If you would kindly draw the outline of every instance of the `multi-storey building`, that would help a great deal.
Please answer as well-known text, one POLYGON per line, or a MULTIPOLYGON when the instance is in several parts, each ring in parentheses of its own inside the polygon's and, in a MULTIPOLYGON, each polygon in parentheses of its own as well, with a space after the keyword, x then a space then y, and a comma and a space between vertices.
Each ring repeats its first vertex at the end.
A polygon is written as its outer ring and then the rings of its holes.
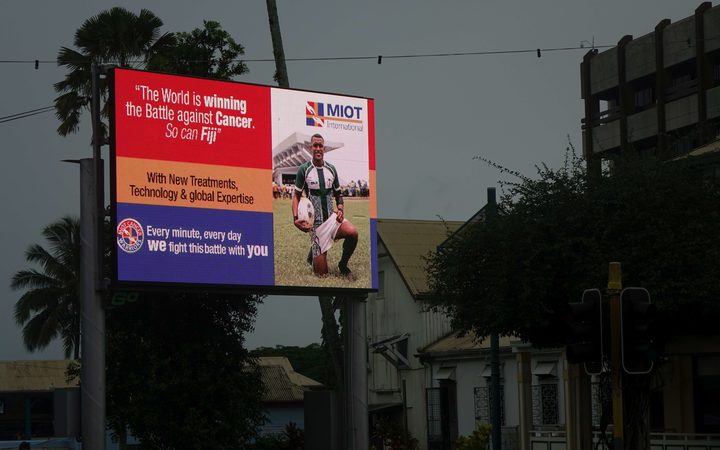
POLYGON ((689 154, 716 150, 720 145, 716 142, 720 133, 720 6, 712 7, 711 2, 704 2, 695 11, 694 15, 673 23, 667 19, 660 21, 652 32, 637 38, 627 35, 621 38, 616 46, 601 52, 594 48, 585 55, 581 64, 581 88, 585 112, 582 120, 584 153, 591 173, 599 174, 603 161, 611 161, 620 158, 654 158, 668 160, 689 154))

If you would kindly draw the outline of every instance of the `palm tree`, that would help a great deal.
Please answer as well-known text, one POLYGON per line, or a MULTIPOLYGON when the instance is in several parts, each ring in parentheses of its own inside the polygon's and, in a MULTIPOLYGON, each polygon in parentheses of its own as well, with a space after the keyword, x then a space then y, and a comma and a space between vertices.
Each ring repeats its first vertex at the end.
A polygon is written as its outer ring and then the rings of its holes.
POLYGON ((33 268, 18 271, 12 276, 11 285, 12 289, 28 289, 16 303, 14 315, 17 323, 23 327, 22 331, 24 344, 29 351, 45 349, 58 335, 62 339, 66 358, 73 354, 75 359, 79 357, 80 328, 79 274, 80 264, 80 232, 79 219, 72 217, 65 217, 43 228, 42 234, 49 244, 48 249, 38 244, 31 245, 26 252, 26 261, 40 265, 40 270, 33 268))
MULTIPOLYGON (((91 94, 91 64, 112 64, 122 67, 144 68, 153 58, 175 45, 175 37, 173 33, 161 34, 159 29, 163 24, 162 20, 149 10, 142 9, 139 15, 120 7, 114 7, 86 20, 75 34, 74 43, 78 50, 62 47, 57 58, 58 65, 67 67, 69 71, 63 80, 54 85, 56 92, 62 94, 55 99, 56 116, 62 121, 57 131, 61 136, 78 131, 82 110, 90 108, 91 94)), ((101 87, 102 97, 107 98, 107 86, 103 83, 101 87)), ((108 117, 107 101, 102 111, 104 117, 108 117)), ((107 135, 103 124, 103 136, 107 135)))

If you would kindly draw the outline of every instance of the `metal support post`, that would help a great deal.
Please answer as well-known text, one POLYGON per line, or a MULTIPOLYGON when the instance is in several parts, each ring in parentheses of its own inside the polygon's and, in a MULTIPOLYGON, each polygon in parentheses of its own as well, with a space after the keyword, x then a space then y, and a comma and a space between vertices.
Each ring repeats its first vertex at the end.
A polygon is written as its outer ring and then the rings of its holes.
POLYGON ((81 325, 81 357, 82 361, 81 382, 81 417, 83 444, 84 450, 104 450, 105 446, 105 319, 100 292, 97 288, 96 281, 98 277, 96 272, 98 265, 96 259, 99 254, 97 250, 100 233, 97 226, 97 190, 95 163, 94 159, 81 159, 80 163, 81 177, 81 246, 80 295, 82 320, 81 325))
POLYGON ((610 304, 611 324, 612 364, 611 373, 612 391, 613 429, 613 448, 616 450, 623 450, 624 446, 623 415, 623 395, 622 378, 623 374, 621 356, 621 323, 620 318, 621 312, 620 293, 622 289, 621 270, 621 264, 618 262, 611 262, 609 266, 608 285, 608 292, 610 304))
POLYGON ((367 386, 367 367, 366 356, 367 346, 366 323, 366 299, 361 297, 345 297, 346 323, 348 327, 346 331, 346 387, 347 450, 365 450, 369 448, 369 438, 367 386))

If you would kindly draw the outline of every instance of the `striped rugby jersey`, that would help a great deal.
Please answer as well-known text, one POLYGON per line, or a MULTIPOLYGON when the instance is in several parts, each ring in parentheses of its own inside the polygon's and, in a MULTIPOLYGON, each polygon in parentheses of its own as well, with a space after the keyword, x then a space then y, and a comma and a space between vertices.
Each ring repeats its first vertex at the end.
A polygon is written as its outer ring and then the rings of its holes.
POLYGON ((297 173, 295 187, 296 191, 300 191, 304 192, 314 207, 315 211, 314 227, 321 224, 333 213, 333 197, 340 192, 340 186, 336 168, 331 164, 325 161, 323 167, 315 167, 311 160, 299 166, 297 173))

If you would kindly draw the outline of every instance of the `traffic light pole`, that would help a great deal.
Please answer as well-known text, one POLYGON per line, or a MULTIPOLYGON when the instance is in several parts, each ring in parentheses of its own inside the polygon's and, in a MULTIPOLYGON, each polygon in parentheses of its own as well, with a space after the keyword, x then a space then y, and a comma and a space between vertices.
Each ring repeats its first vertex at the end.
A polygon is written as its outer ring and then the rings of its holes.
POLYGON ((622 368, 621 345, 621 308, 620 293, 622 289, 621 270, 621 263, 617 262, 611 262, 609 266, 608 283, 607 291, 609 296, 611 320, 612 369, 611 371, 612 393, 613 417, 613 446, 614 450, 623 450, 624 446, 623 419, 623 401, 622 380, 623 372, 622 368))

